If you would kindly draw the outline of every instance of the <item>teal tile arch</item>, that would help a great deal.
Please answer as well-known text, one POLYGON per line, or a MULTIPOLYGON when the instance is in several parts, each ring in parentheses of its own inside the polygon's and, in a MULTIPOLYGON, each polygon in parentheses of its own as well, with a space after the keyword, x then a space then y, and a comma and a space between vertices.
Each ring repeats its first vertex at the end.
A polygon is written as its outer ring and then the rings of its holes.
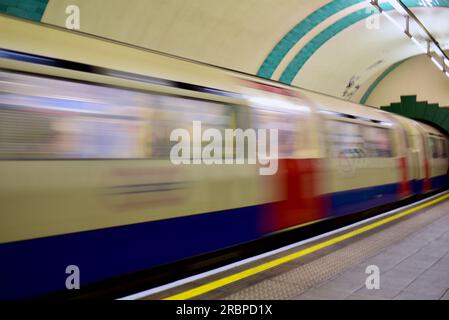
POLYGON ((49 0, 0 0, 0 13, 2 13, 26 19, 35 21, 40 22, 47 6, 49 0))
POLYGON ((351 6, 364 1, 365 0, 334 0, 316 10, 301 21, 293 28, 276 44, 259 69, 257 75, 266 78, 270 78, 278 66, 287 54, 294 46, 299 41, 309 32, 314 28, 333 15, 351 6))
MULTIPOLYGON (((372 12, 362 9, 348 15, 336 22, 320 33, 306 44, 293 59, 281 75, 280 82, 291 84, 291 83, 297 75, 300 70, 310 57, 323 45, 330 39, 338 33, 355 23, 375 14, 375 11, 372 12)), ((403 0, 406 5, 410 7, 425 7, 419 0, 403 0)), ((439 0, 438 3, 434 3, 434 7, 449 7, 449 0, 439 0)), ((383 3, 382 8, 386 11, 390 11, 394 8, 388 3, 383 3)))

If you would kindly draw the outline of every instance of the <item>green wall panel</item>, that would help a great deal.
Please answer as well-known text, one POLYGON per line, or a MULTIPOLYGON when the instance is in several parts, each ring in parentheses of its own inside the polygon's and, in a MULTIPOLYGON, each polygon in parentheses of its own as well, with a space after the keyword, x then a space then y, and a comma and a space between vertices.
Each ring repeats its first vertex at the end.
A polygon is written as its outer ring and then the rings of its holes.
POLYGON ((45 10, 49 0, 0 0, 0 12, 10 15, 35 21, 40 22, 45 10))
POLYGON ((439 104, 430 104, 426 101, 416 101, 416 95, 412 95, 408 96, 401 96, 401 102, 397 103, 392 103, 388 106, 382 106, 381 109, 390 112, 398 114, 414 119, 418 120, 422 120, 426 122, 432 123, 444 130, 449 134, 449 108, 440 107, 439 104))

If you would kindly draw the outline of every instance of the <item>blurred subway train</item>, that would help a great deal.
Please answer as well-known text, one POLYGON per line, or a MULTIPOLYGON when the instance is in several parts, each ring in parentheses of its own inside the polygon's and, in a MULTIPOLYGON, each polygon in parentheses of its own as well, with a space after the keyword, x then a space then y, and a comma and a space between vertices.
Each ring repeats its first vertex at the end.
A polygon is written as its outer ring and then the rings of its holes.
MULTIPOLYGON (((0 16, 0 299, 30 298, 66 290, 67 266, 77 266, 83 286, 226 249, 287 230, 359 212, 445 187, 447 183, 448 159, 448 140, 442 132, 425 124, 354 103, 268 81, 258 78, 56 28, 0 16), (171 132, 179 127, 191 131, 193 121, 201 121, 204 128, 278 129, 279 160, 277 174, 259 175, 259 164, 219 165, 174 165, 169 158, 174 142, 169 139, 171 132)), ((234 147, 224 149, 223 157, 233 159, 237 151, 234 147)))

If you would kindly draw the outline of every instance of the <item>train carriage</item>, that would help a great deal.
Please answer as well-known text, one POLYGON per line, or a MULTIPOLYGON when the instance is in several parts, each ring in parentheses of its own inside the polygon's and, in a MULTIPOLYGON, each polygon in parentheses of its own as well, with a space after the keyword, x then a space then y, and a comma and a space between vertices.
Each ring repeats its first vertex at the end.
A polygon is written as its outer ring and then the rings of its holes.
MULTIPOLYGON (((276 233, 383 205, 445 186, 448 166, 447 136, 432 127, 378 110, 254 77, 68 31, 0 16, 0 177, 0 288, 0 299, 29 298, 65 290, 66 266, 79 266, 83 286, 226 249, 260 239, 276 233), (260 175, 261 163, 249 163, 249 156, 243 152, 243 164, 233 165, 207 164, 192 153, 191 161, 200 160, 198 164, 174 165, 169 155, 175 143, 169 137, 174 130, 183 128, 193 140, 189 144, 203 146, 193 129, 194 122, 201 122, 202 129, 214 128, 225 137, 225 129, 278 130, 277 171, 272 175, 260 175)), ((235 163, 239 151, 233 138, 225 142, 221 160, 235 163)))

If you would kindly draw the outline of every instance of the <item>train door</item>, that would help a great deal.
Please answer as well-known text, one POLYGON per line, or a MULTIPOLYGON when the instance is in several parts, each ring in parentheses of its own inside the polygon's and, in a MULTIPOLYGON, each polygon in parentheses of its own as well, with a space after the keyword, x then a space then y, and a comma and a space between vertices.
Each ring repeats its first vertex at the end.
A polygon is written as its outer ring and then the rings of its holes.
POLYGON ((424 193, 430 191, 431 187, 430 176, 430 168, 431 162, 430 147, 427 138, 427 134, 423 128, 421 126, 417 125, 417 127, 419 131, 419 137, 421 141, 422 149, 422 161, 421 166, 423 174, 423 185, 422 189, 424 193))
POLYGON ((314 139, 318 137, 314 129, 314 114, 309 103, 303 99, 299 98, 296 91, 258 83, 250 83, 248 88, 249 100, 252 109, 251 116, 253 129, 276 129, 278 133, 278 172, 272 177, 261 177, 260 180, 266 188, 275 189, 278 193, 278 201, 269 205, 262 220, 261 227, 264 233, 280 230, 322 219, 323 212, 320 208, 320 180, 319 176, 320 170, 320 160, 317 150, 318 144, 314 139))
POLYGON ((412 190, 414 194, 419 194, 424 191, 426 175, 426 150, 424 141, 421 133, 419 129, 415 123, 410 122, 409 127, 412 133, 411 138, 411 147, 410 145, 411 161, 412 171, 411 176, 412 186, 412 190))
POLYGON ((403 198, 411 195, 412 187, 413 176, 415 173, 413 169, 413 157, 411 152, 412 144, 411 134, 407 119, 392 115, 388 115, 396 121, 395 138, 396 152, 398 160, 397 164, 398 172, 398 190, 399 198, 403 198))
POLYGON ((414 122, 404 118, 401 122, 402 122, 404 128, 406 133, 406 142, 407 152, 406 152, 408 167, 409 178, 411 190, 413 194, 417 194, 422 193, 423 189, 423 180, 425 175, 424 164, 424 147, 422 139, 419 131, 416 126, 414 122))

